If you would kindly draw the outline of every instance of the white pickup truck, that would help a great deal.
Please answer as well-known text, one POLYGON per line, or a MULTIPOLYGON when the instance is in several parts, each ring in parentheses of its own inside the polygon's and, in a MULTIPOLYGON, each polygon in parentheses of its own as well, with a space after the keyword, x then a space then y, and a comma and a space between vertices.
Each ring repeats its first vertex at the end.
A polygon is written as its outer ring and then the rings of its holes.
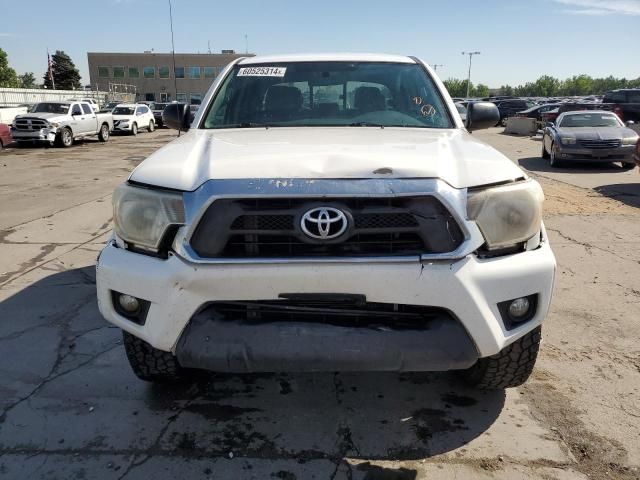
POLYGON ((51 145, 55 144, 61 147, 70 147, 74 140, 97 135, 101 142, 107 142, 113 129, 113 116, 109 113, 96 113, 91 104, 83 101, 64 101, 62 102, 38 102, 29 113, 16 116, 13 122, 11 132, 14 140, 19 143, 34 142, 46 142, 51 145))
POLYGON ((227 372, 318 371, 461 371, 468 382, 480 388, 503 388, 521 385, 533 370, 541 337, 541 325, 550 305, 556 263, 542 221, 543 194, 539 184, 499 152, 474 138, 469 132, 495 125, 500 115, 493 103, 470 103, 464 125, 443 84, 425 63, 413 57, 355 54, 243 57, 230 64, 213 84, 192 124, 186 104, 168 104, 163 115, 165 124, 188 132, 148 157, 113 194, 115 233, 99 256, 97 267, 97 299, 103 316, 123 330, 126 353, 136 376, 148 381, 180 379, 194 369, 227 372))

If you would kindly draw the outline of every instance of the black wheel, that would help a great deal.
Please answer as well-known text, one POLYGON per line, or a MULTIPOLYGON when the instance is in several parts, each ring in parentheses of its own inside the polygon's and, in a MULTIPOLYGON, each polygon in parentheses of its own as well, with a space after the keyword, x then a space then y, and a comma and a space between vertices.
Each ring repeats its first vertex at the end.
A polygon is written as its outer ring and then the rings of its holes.
POLYGON ((541 155, 543 159, 549 159, 550 156, 546 149, 545 144, 545 138, 543 135, 542 144, 542 151, 541 155))
POLYGON ((555 143, 551 143, 551 151, 549 157, 549 162, 550 166, 554 168, 558 168, 561 167, 561 163, 557 157, 557 147, 555 143))
POLYGON ((123 341, 128 360, 133 371, 138 378, 147 381, 160 383, 165 382, 178 381, 185 378, 185 369, 182 368, 173 354, 155 348, 146 342, 123 330, 123 341))
POLYGON ((73 145, 73 136, 71 130, 68 128, 64 128, 57 134, 56 141, 58 147, 67 148, 73 145))
POLYGON ((109 128, 108 124, 103 124, 101 127, 98 137, 101 142, 107 142, 109 139, 110 135, 109 128))
POLYGON ((148 128, 148 132, 153 132, 155 129, 155 125, 153 120, 152 119, 149 123, 148 128))
POLYGON ((136 136, 138 133, 138 128, 137 123, 133 123, 131 130, 132 135, 136 136))
POLYGON ((622 163, 622 168, 626 170, 631 170, 635 168, 636 164, 634 163, 622 163))
POLYGON ((502 389, 519 386, 527 380, 535 365, 541 339, 541 326, 533 330, 495 355, 479 359, 475 365, 463 372, 465 381, 476 388, 485 389, 502 389))

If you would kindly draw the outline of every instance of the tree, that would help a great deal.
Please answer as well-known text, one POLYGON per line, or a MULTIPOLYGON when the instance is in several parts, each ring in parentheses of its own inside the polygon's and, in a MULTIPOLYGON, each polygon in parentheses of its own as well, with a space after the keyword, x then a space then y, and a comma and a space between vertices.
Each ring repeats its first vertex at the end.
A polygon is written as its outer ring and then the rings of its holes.
POLYGON ((9 67, 7 53, 0 47, 0 87, 10 88, 14 88, 18 87, 18 81, 16 73, 13 68, 9 67))
MULTIPOLYGON (((70 57, 63 51, 58 50, 51 56, 53 77, 56 89, 66 90, 81 89, 80 75, 79 71, 75 66, 70 57)), ((47 70, 44 76, 44 85, 48 88, 54 88, 47 70)))
POLYGON ((489 87, 486 85, 482 84, 478 84, 474 89, 472 94, 476 97, 488 97, 489 95, 489 87))
POLYGON ((504 85, 500 87, 500 95, 505 96, 513 96, 514 92, 514 90, 512 86, 508 85, 504 85))
POLYGON ((27 72, 18 77, 19 83, 19 88, 28 89, 37 88, 36 81, 34 74, 31 72, 27 72))

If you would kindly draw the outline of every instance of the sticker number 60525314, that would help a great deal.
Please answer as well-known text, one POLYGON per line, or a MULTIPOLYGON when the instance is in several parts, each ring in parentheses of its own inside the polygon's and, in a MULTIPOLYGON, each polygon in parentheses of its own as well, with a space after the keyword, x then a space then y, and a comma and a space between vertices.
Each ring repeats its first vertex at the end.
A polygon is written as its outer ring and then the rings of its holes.
POLYGON ((237 76, 256 76, 279 77, 284 77, 286 72, 286 67, 270 67, 266 66, 264 67, 248 67, 240 68, 238 72, 237 76))

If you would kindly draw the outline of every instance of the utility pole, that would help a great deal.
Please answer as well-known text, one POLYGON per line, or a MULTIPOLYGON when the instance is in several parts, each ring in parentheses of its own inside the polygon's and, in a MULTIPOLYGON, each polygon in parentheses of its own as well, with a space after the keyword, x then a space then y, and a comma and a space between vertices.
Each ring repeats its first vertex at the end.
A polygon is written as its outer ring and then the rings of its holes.
POLYGON ((442 67, 445 65, 441 64, 433 64, 432 67, 433 67, 435 72, 437 72, 438 67, 442 67))
POLYGON ((248 35, 246 34, 244 35, 245 39, 245 53, 248 54, 248 35))
POLYGON ((467 87, 466 98, 469 98, 470 88, 471 68, 472 59, 473 55, 478 55, 482 53, 480 51, 468 52, 464 52, 463 50, 462 55, 469 55, 469 61, 468 78, 467 87))
POLYGON ((175 56, 174 35, 173 28, 172 13, 172 9, 171 0, 168 0, 169 8, 170 24, 171 34, 172 54, 173 66, 174 88, 174 92, 175 96, 174 98, 177 102, 177 88, 176 67, 175 56))

